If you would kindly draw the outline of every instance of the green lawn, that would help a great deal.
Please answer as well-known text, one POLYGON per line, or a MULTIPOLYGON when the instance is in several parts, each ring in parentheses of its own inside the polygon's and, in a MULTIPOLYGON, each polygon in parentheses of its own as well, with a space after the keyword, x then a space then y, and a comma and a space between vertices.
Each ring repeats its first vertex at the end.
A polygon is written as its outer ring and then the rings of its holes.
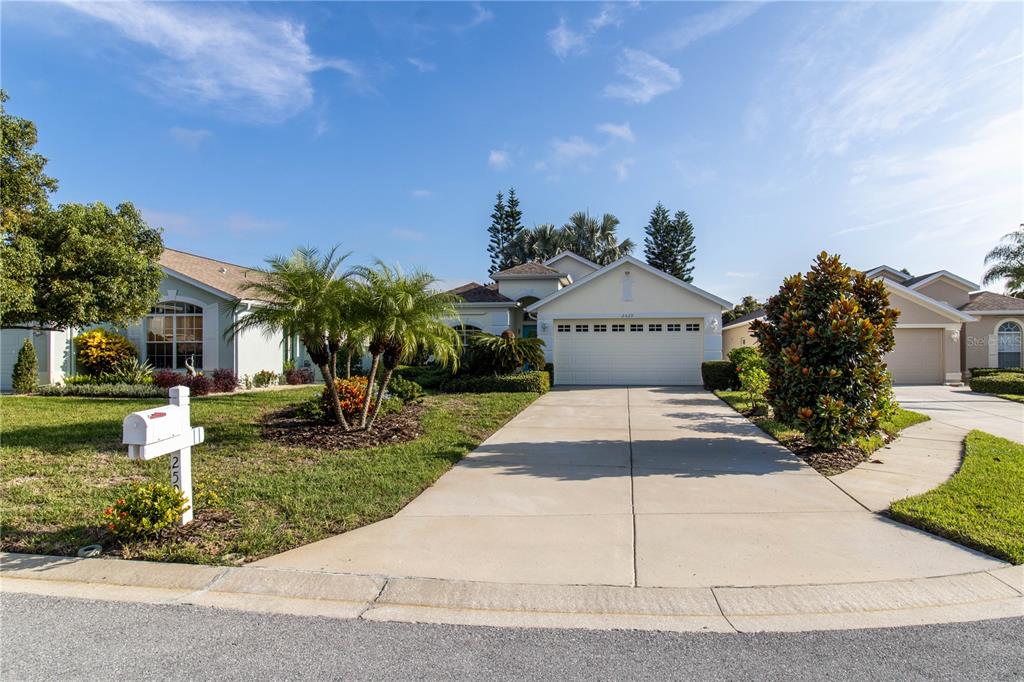
MULTIPOLYGON (((320 389, 312 387, 306 390, 252 393, 193 400, 193 423, 206 427, 206 442, 193 451, 193 471, 196 491, 218 491, 224 503, 208 511, 197 501, 196 512, 204 519, 191 534, 172 541, 137 543, 123 547, 125 557, 201 563, 227 563, 226 554, 240 554, 250 561, 392 516, 474 447, 538 396, 532 393, 435 395, 426 398, 422 437, 411 442, 358 451, 327 451, 290 447, 261 440, 258 422, 263 413, 296 404, 320 389)), ((130 462, 120 441, 122 420, 126 413, 162 404, 165 400, 15 397, 3 397, 0 457, 0 545, 4 550, 56 554, 74 554, 80 546, 96 542, 114 544, 101 527, 101 512, 134 482, 168 480, 167 458, 144 462, 130 462)))
POLYGON ((1024 445, 979 431, 971 431, 965 440, 965 456, 960 470, 948 481, 930 492, 893 503, 890 511, 893 518, 1017 564, 1024 564, 1024 445))
POLYGON ((1014 394, 994 394, 998 397, 1008 400, 1017 402, 1024 403, 1024 395, 1014 394))
MULTIPOLYGON (((802 432, 798 429, 766 417, 753 417, 752 421, 760 428, 784 445, 792 445, 802 437, 802 432)), ((881 424, 882 431, 889 436, 894 436, 904 429, 929 420, 926 415, 898 407, 892 419, 881 424)), ((751 411, 751 405, 744 392, 719 390, 714 393, 741 414, 748 415, 751 411)), ((859 438, 856 443, 866 456, 886 444, 881 434, 859 438)))

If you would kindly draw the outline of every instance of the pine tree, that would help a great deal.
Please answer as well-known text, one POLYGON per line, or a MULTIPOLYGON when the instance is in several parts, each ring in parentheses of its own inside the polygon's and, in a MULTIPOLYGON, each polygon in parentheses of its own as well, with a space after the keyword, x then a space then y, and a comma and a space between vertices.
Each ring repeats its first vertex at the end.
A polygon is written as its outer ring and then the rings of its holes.
POLYGON ((12 373, 12 386, 15 393, 31 393, 35 391, 37 386, 37 361, 36 352, 31 339, 26 339, 19 352, 12 373))
POLYGON ((522 254, 518 254, 515 243, 524 227, 522 223, 522 213, 514 187, 509 188, 504 219, 503 229, 506 246, 501 270, 524 262, 522 254))
POLYGON ((696 249, 695 242, 694 227, 685 211, 680 210, 675 213, 673 224, 673 242, 676 271, 669 273, 686 282, 692 282, 696 249))
POLYGON ((491 263, 488 273, 490 274, 502 269, 507 248, 507 243, 505 239, 506 207, 503 193, 498 192, 495 205, 491 215, 491 223, 488 229, 489 238, 488 251, 491 263))
POLYGON ((673 241, 673 224, 668 209, 659 201, 651 214, 648 224, 645 229, 646 235, 644 242, 646 260, 649 265, 669 274, 675 274, 677 264, 673 241))

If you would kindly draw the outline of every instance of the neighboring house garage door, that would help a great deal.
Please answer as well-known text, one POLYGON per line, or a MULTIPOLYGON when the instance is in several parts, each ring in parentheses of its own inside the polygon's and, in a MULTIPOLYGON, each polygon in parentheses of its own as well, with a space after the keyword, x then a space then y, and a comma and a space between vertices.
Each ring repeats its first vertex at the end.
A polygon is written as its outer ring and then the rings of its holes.
POLYGON ((942 384, 944 379, 943 370, 942 349, 943 331, 939 329, 895 329, 895 349, 884 358, 896 384, 942 384))
POLYGON ((555 383, 561 385, 699 385, 703 343, 703 319, 619 319, 555 320, 554 347, 555 383))

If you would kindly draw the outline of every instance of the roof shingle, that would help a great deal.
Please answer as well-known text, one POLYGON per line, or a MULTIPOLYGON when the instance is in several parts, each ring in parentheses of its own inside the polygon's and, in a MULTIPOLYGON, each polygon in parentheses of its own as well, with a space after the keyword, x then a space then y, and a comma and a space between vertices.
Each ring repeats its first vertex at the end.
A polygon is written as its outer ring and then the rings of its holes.
POLYGON ((1024 312, 1024 299, 1004 295, 986 291, 970 293, 970 301, 959 308, 961 311, 968 312, 1005 311, 1003 310, 1024 312))
POLYGON ((496 285, 482 285, 475 282, 471 282, 467 284, 450 290, 449 292, 461 298, 467 303, 486 303, 490 302, 501 303, 509 303, 513 302, 511 299, 501 294, 497 291, 496 285))
POLYGON ((729 322, 723 324, 723 326, 730 326, 752 321, 765 315, 765 311, 763 307, 736 318, 729 322))
POLYGON ((216 260, 173 249, 165 248, 160 260, 161 265, 207 286, 239 299, 253 297, 245 292, 245 284, 252 281, 258 273, 247 267, 216 260))
POLYGON ((526 275, 561 276, 563 273, 540 262, 532 261, 517 265, 507 269, 496 272, 491 277, 498 278, 504 276, 522 276, 526 275))

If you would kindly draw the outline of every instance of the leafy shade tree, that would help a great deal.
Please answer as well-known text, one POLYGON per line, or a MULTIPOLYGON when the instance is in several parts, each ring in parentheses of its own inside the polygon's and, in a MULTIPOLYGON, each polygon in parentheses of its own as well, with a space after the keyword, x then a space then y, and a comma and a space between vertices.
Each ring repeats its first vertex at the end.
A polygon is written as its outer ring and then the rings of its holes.
POLYGON ((399 363, 423 351, 429 353, 438 365, 458 367, 461 341, 456 330, 446 324, 445 320, 458 318, 455 304, 458 298, 450 294, 434 291, 438 280, 428 273, 416 271, 408 275, 378 260, 374 268, 360 267, 354 270, 359 279, 353 299, 353 308, 368 343, 371 360, 367 391, 362 408, 360 426, 372 431, 390 380, 399 363), (384 372, 379 389, 374 390, 377 374, 382 366, 384 372))
POLYGON ((561 229, 565 232, 566 246, 571 251, 600 265, 607 265, 632 252, 635 245, 629 238, 619 242, 615 233, 620 221, 613 215, 605 213, 600 221, 586 212, 575 212, 561 229))
POLYGON ((37 386, 37 375, 38 367, 36 351, 31 339, 26 339, 19 351, 12 373, 12 387, 15 393, 24 394, 35 392, 37 386))
POLYGON ((2 233, 0 240, 0 326, 56 329, 105 323, 122 326, 148 313, 158 296, 158 287, 163 275, 158 263, 163 247, 160 231, 149 227, 131 203, 123 203, 113 210, 102 204, 65 204, 54 210, 49 205, 49 194, 57 188, 57 182, 43 173, 48 159, 33 151, 38 138, 33 122, 10 115, 3 106, 8 96, 0 90, 0 122, 2 129, 0 164, 0 190, 2 233))
POLYGON ((342 311, 351 309, 351 298, 348 293, 347 275, 339 272, 347 255, 338 255, 336 246, 322 255, 317 248, 304 247, 295 250, 290 257, 277 256, 266 259, 267 266, 255 269, 255 276, 245 283, 244 288, 249 298, 260 300, 263 304, 253 307, 246 315, 240 315, 224 334, 230 339, 246 330, 255 329, 297 336, 304 345, 311 359, 320 370, 326 387, 330 409, 337 422, 347 431, 351 428, 343 413, 338 396, 332 360, 336 360, 343 325, 339 319, 342 311))
POLYGON ((765 306, 766 318, 752 323, 752 332, 759 343, 769 377, 766 398, 778 420, 800 427, 810 442, 818 448, 831 449, 848 443, 856 437, 876 432, 891 397, 891 383, 883 358, 894 346, 894 329, 900 312, 890 307, 886 288, 881 279, 870 279, 842 263, 839 257, 822 252, 807 275, 797 274, 786 278, 778 293, 770 298, 765 306))
POLYGON ((741 302, 729 310, 724 311, 722 315, 723 320, 723 324, 728 324, 734 320, 747 314, 752 313, 763 306, 754 296, 748 295, 742 298, 741 302))
POLYGON ((1009 295, 1019 297, 1024 297, 1024 222, 1017 230, 1004 236, 1000 244, 993 248, 985 257, 985 264, 990 266, 983 275, 983 283, 988 284, 1006 278, 1006 290, 1009 295))

